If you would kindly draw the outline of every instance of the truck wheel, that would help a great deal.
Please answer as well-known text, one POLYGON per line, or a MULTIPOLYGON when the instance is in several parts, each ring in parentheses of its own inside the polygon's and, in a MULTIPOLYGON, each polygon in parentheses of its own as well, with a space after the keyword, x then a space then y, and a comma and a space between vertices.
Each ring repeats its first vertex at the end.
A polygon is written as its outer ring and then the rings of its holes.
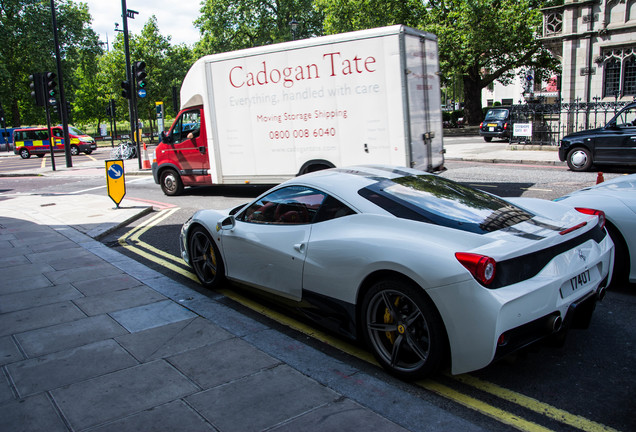
POLYGON ((183 191, 184 187, 181 179, 178 173, 173 169, 167 169, 162 172, 160 179, 160 184, 162 189, 165 195, 172 196, 180 195, 183 191))
POLYGON ((30 153, 28 149, 24 148, 22 148, 19 153, 20 153, 20 155, 23 159, 27 159, 30 158, 30 153))
POLYGON ((587 148, 582 147, 578 147, 573 149, 568 153, 567 158, 567 163, 570 170, 579 172, 589 170, 592 164, 592 156, 590 152, 587 148))

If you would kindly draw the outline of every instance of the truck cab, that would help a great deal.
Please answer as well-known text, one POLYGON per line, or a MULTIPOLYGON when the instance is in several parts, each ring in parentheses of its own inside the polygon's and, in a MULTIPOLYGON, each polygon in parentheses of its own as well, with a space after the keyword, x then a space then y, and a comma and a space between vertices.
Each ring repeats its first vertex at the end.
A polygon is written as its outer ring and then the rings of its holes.
POLYGON ((172 196, 180 194, 183 190, 184 186, 212 184, 209 172, 210 165, 207 144, 207 134, 204 116, 204 109, 202 105, 181 110, 175 121, 167 133, 163 131, 161 142, 156 149, 152 166, 153 178, 166 195, 172 196))

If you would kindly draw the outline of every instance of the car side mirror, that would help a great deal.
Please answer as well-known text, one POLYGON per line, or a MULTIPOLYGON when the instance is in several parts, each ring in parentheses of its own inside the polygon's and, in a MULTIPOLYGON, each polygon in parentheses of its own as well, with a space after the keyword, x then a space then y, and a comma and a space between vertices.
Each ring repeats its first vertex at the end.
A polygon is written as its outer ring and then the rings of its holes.
POLYGON ((618 129, 618 127, 616 123, 617 122, 611 122, 606 125, 606 129, 618 129))
POLYGON ((217 231, 224 230, 233 230, 235 226, 235 219, 233 215, 231 215, 217 222, 217 231))

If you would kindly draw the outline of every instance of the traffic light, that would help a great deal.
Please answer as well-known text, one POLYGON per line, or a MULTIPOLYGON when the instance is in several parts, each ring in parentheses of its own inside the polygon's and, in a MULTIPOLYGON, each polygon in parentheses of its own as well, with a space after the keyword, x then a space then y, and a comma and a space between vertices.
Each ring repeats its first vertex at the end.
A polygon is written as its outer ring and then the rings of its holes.
POLYGON ((145 80, 148 74, 145 71, 146 64, 142 61, 139 61, 134 64, 135 76, 136 81, 138 90, 145 89, 147 84, 145 80))
POLYGON ((106 108, 106 115, 111 118, 116 116, 116 112, 115 101, 112 99, 111 99, 108 104, 106 108))
POLYGON ((121 82, 122 93, 121 93, 123 97, 127 99, 131 99, 131 86, 129 81, 126 80, 121 82))
POLYGON ((55 81, 56 75, 55 73, 51 72, 46 72, 45 75, 46 87, 46 91, 49 98, 55 98, 56 92, 55 87, 57 86, 57 82, 55 81))
POLYGON ((31 81, 30 85, 31 91, 31 95, 35 100, 37 106, 45 106, 45 101, 43 81, 43 73, 35 73, 28 76, 30 81, 31 81))

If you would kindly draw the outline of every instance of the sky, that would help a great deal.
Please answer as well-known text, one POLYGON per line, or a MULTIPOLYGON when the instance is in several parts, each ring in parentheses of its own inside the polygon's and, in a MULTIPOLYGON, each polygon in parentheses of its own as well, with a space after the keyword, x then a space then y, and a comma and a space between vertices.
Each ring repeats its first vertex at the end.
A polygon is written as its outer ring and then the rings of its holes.
MULTIPOLYGON (((170 36, 172 45, 183 43, 191 46, 200 39, 198 29, 194 27, 193 21, 200 16, 201 0, 126 0, 126 8, 139 12, 134 19, 128 19, 128 27, 131 34, 140 34, 144 25, 152 15, 156 15, 160 34, 164 36, 170 36)), ((121 0, 74 0, 78 3, 82 2, 87 4, 93 20, 91 26, 99 36, 101 42, 109 41, 109 45, 115 38, 115 22, 119 23, 119 30, 123 29, 121 0)))

